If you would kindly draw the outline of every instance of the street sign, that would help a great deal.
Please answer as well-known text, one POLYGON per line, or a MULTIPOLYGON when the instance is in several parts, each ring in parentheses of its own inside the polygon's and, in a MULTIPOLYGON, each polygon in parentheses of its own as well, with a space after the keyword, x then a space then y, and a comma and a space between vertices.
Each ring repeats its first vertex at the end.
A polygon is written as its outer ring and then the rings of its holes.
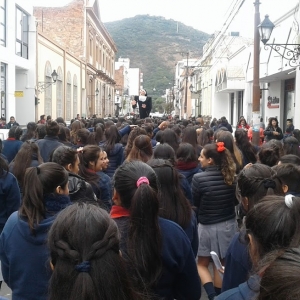
POLYGON ((24 92, 22 91, 15 91, 14 96, 17 97, 23 97, 24 96, 24 92))

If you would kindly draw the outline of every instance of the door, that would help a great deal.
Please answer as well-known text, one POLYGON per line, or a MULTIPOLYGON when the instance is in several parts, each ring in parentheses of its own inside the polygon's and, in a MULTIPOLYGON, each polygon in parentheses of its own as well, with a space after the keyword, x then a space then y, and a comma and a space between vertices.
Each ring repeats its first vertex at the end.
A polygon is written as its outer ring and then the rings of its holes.
POLYGON ((286 122, 286 119, 290 119, 294 120, 295 114, 295 80, 294 78, 285 81, 285 85, 284 104, 284 116, 283 124, 287 123, 286 122))

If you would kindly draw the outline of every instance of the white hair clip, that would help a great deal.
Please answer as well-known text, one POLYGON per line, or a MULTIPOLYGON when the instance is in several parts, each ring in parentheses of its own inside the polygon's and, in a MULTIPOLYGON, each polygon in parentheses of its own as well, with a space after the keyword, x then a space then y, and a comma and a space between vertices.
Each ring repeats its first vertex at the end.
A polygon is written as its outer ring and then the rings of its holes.
POLYGON ((290 194, 286 195, 285 196, 285 203, 288 208, 291 208, 293 205, 293 198, 294 196, 290 194))

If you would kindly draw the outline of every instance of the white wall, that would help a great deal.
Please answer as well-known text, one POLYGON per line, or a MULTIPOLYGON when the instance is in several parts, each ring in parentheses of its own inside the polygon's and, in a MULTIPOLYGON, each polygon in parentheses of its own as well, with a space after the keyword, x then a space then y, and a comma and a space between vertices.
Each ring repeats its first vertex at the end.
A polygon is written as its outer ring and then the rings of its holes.
POLYGON ((223 116, 227 116, 226 117, 229 121, 230 115, 229 117, 230 110, 229 112, 230 105, 229 98, 229 94, 224 92, 225 93, 216 93, 214 94, 214 98, 212 112, 212 117, 215 118, 219 119, 223 116))
POLYGON ((18 0, 16 1, 12 0, 6 1, 7 13, 7 22, 6 27, 7 31, 6 38, 6 47, 0 47, 0 61, 7 64, 6 93, 6 117, 9 121, 10 116, 14 116, 20 125, 25 125, 31 121, 35 121, 35 78, 36 56, 36 33, 35 18, 32 16, 33 12, 33 6, 31 0, 26 1, 18 0), (23 11, 29 15, 28 52, 28 59, 23 58, 15 54, 16 44, 15 38, 16 36, 16 22, 15 18, 16 14, 16 5, 18 5, 23 11), (23 91, 23 97, 15 98, 15 91, 23 91))
POLYGON ((130 68, 128 69, 129 87, 129 94, 130 96, 139 95, 140 83, 140 69, 138 68, 130 68))

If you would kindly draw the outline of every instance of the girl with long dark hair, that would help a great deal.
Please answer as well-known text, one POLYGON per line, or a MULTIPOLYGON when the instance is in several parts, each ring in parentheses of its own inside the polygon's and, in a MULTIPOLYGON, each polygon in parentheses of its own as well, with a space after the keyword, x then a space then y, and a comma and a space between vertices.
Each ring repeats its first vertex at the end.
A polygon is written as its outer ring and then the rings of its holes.
POLYGON ((101 200, 105 206, 105 207, 109 212, 113 203, 111 201, 112 197, 112 191, 111 180, 109 176, 105 174, 100 174, 97 172, 103 171, 103 161, 107 156, 105 152, 99 146, 93 145, 88 145, 82 148, 78 153, 80 159, 79 170, 78 174, 84 178, 92 187, 97 198, 101 200))
POLYGON ((121 136, 116 126, 112 125, 105 129, 105 141, 100 143, 99 145, 107 154, 109 161, 110 162, 108 167, 105 171, 106 174, 111 178, 112 178, 116 169, 123 163, 124 159, 124 150, 123 146, 120 142, 121 138, 121 136))
POLYGON ((249 163, 253 164, 257 162, 257 156, 258 148, 253 145, 249 142, 248 136, 246 131, 242 129, 236 129, 235 134, 235 142, 237 147, 238 147, 242 154, 243 162, 243 167, 249 163))
POLYGON ((1 193, 0 202, 0 235, 7 220, 11 214, 19 209, 21 202, 21 196, 20 191, 16 177, 10 172, 6 161, 0 155, 0 195, 1 193))
POLYGON ((160 159, 151 159, 146 163, 153 168, 157 176, 159 183, 159 216, 166 219, 170 220, 180 225, 190 239, 193 250, 196 258, 198 247, 199 242, 197 228, 197 221, 194 210, 192 210, 192 207, 189 201, 185 196, 181 188, 180 184, 178 171, 173 167, 171 163, 166 160, 160 159))
MULTIPOLYGON (((263 198, 249 211, 245 220, 245 241, 247 242, 250 256, 255 274, 250 277, 247 281, 239 285, 237 288, 229 290, 223 293, 217 298, 218 300, 233 299, 239 299, 243 300, 250 299, 290 299, 288 298, 276 298, 277 292, 274 291, 271 298, 260 298, 259 294, 261 278, 266 270, 266 265, 261 269, 261 262, 273 251, 282 252, 290 248, 299 248, 300 242, 300 238, 299 234, 300 228, 300 199, 291 195, 281 196, 270 195, 263 198)), ((277 281, 277 276, 272 279, 277 281)))
POLYGON ((84 180, 84 178, 78 175, 79 171, 79 164, 80 162, 78 152, 82 150, 79 149, 77 150, 70 147, 64 146, 59 146, 55 150, 51 156, 51 161, 57 163, 62 166, 68 171, 69 190, 69 194, 71 202, 82 201, 103 204, 96 196, 92 187, 89 183, 84 180))
MULTIPOLYGON (((260 163, 256 163, 245 168, 241 171, 237 178, 236 194, 240 203, 241 218, 245 217, 248 213, 260 199, 269 194, 274 194, 276 190, 277 184, 272 178, 275 173, 270 167, 260 163)), ((247 280, 250 274, 252 266, 248 251, 247 245, 244 240, 244 227, 233 237, 226 254, 225 261, 225 270, 222 285, 222 292, 236 287, 247 280)))
POLYGON ((4 280, 12 291, 12 298, 19 299, 29 298, 33 300, 44 300, 48 299, 48 284, 51 274, 48 262, 49 252, 46 246, 47 233, 55 218, 57 213, 66 207, 71 204, 68 194, 68 173, 63 167, 53 162, 49 162, 36 167, 31 167, 26 170, 24 181, 22 204, 18 212, 15 212, 10 216, 5 225, 0 238, 0 257, 2 265, 2 271, 4 280))
POLYGON ((21 193, 23 189, 23 182, 25 173, 27 168, 30 167, 36 167, 41 164, 43 163, 42 157, 41 157, 40 153, 39 148, 36 143, 32 141, 26 140, 22 145, 20 149, 14 159, 9 165, 9 169, 12 174, 17 178, 19 185, 21 193))
POLYGON ((50 229, 48 237, 48 244, 50 251, 51 263, 53 270, 49 286, 49 300, 87 299, 92 300, 106 299, 123 300, 137 300, 148 299, 140 295, 134 290, 127 274, 119 248, 119 234, 117 226, 115 223, 104 210, 92 204, 76 203, 63 210, 58 216, 50 229))
POLYGON ((159 210, 158 187, 156 175, 153 169, 146 164, 140 161, 134 161, 130 162, 126 162, 121 166, 117 170, 114 177, 114 193, 113 197, 114 205, 111 211, 111 216, 116 222, 119 228, 121 235, 121 242, 120 247, 124 258, 137 286, 141 286, 145 285, 147 289, 152 291, 159 296, 165 299, 193 299, 198 300, 201 295, 201 288, 194 257, 190 242, 188 238, 181 228, 175 223, 165 219, 158 217, 159 210))

